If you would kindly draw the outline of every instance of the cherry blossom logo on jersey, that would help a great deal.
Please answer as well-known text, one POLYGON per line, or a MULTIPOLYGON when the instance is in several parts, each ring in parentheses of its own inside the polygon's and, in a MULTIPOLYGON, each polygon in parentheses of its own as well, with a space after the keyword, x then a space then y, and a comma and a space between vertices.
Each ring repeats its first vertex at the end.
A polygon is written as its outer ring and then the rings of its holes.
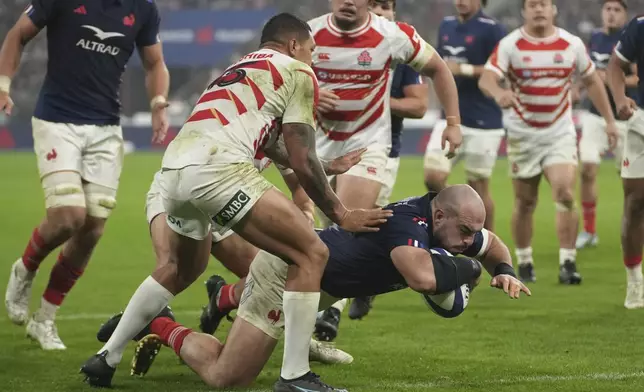
POLYGON ((554 55, 554 63, 559 64, 563 63, 564 62, 564 58, 562 54, 558 53, 554 55))
POLYGON ((367 67, 371 65, 373 59, 372 58, 368 51, 364 50, 366 51, 361 52, 357 59, 358 61, 358 65, 365 67, 367 67))

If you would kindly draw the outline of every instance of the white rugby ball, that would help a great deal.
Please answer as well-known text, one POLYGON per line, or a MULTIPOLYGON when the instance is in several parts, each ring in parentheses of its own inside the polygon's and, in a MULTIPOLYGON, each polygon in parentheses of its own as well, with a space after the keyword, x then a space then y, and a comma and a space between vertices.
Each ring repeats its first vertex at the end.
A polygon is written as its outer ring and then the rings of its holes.
MULTIPOLYGON (((469 284, 465 284, 456 290, 446 293, 435 295, 425 294, 421 294, 424 301, 431 310, 438 315, 444 318, 453 318, 458 316, 463 313, 469 303, 470 289, 469 284)), ((452 256, 451 253, 441 248, 433 248, 430 253, 452 256)))

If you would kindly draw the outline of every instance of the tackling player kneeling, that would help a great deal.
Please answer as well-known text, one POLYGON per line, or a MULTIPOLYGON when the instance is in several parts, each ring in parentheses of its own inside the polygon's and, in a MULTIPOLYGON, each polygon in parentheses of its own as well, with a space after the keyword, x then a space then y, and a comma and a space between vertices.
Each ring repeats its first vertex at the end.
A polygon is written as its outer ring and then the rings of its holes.
MULTIPOLYGON (((481 265, 492 275, 491 285, 504 290, 512 298, 519 298, 520 291, 530 295, 530 291, 515 277, 509 250, 496 235, 482 228, 486 217, 483 201, 472 188, 466 185, 457 185, 446 188, 438 194, 432 192, 423 196, 406 199, 388 206, 395 213, 376 233, 353 234, 337 227, 328 228, 318 233, 319 237, 328 247, 330 256, 321 281, 322 293, 320 309, 328 307, 339 298, 384 294, 408 287, 420 293, 431 294, 448 293, 468 283, 472 288, 480 281, 481 265), (441 247, 454 254, 461 254, 469 257, 455 257, 430 253, 430 248, 441 247)), ((210 386, 218 388, 242 387, 251 384, 265 365, 283 332, 285 320, 282 316, 282 298, 289 270, 281 259, 261 250, 251 265, 248 277, 236 285, 246 285, 243 294, 234 300, 241 305, 224 345, 211 335, 190 331, 162 313, 150 325, 145 332, 159 336, 149 338, 147 344, 154 345, 159 341, 174 348, 179 357, 210 386), (188 330, 184 339, 176 338, 188 330)), ((274 389, 278 392, 298 391, 284 386, 274 389)))
MULTIPOLYGON (((264 153, 265 146, 275 140, 281 130, 288 155, 288 163, 309 196, 332 221, 351 231, 379 231, 374 226, 383 223, 392 213, 380 209, 366 210, 347 210, 331 189, 315 149, 314 108, 318 98, 318 84, 310 67, 314 43, 308 24, 289 14, 279 14, 267 22, 262 32, 261 49, 245 56, 209 85, 200 98, 193 112, 164 154, 159 184, 170 230, 165 231, 170 261, 146 279, 134 294, 124 313, 122 322, 104 348, 86 362, 82 369, 91 385, 109 386, 126 343, 140 332, 175 296, 189 286, 206 268, 211 247, 211 226, 221 235, 231 229, 250 242, 289 261, 289 277, 284 295, 285 339, 284 362, 276 388, 305 387, 313 391, 333 390, 308 368, 309 345, 319 302, 320 279, 328 257, 328 250, 315 234, 309 221, 296 205, 260 175, 253 161, 264 153)), ((191 331, 184 329, 173 335, 173 342, 179 345, 191 331)))

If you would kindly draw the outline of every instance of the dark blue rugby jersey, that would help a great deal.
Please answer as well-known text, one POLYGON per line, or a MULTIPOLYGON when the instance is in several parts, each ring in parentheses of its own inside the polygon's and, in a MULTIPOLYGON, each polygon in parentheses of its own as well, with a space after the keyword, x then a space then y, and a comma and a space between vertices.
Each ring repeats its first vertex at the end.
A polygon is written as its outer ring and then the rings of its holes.
POLYGON ((615 48, 616 55, 621 59, 630 63, 634 63, 638 65, 638 73, 639 81, 637 94, 639 98, 638 104, 642 107, 642 100, 644 100, 644 16, 638 16, 631 20, 627 26, 615 48))
MULTIPOLYGON (((421 197, 410 198, 389 205, 385 208, 393 210, 394 214, 386 223, 380 226, 380 231, 373 233, 364 233, 356 234, 345 231, 335 226, 324 230, 318 234, 331 252, 322 280, 321 289, 333 296, 340 298, 350 298, 380 294, 402 289, 407 287, 406 281, 393 264, 390 254, 393 249, 400 246, 412 246, 428 250, 442 245, 432 236, 431 209, 430 201, 437 195, 433 192, 421 197)), ((487 237, 483 232, 477 232, 473 245, 462 254, 472 257, 479 255, 486 245, 487 237)))
MULTIPOLYGON (((506 32, 504 28, 494 20, 480 12, 462 24, 456 16, 449 16, 444 18, 439 28, 438 37, 438 52, 446 60, 475 65, 484 65, 494 50, 499 41, 505 36, 506 32)), ((459 95, 459 104, 462 126, 479 129, 502 129, 502 112, 493 99, 486 97, 478 87, 478 78, 460 76, 455 78, 459 95)))
POLYGON ((34 0, 25 12, 38 28, 47 27, 48 55, 47 74, 40 93, 34 116, 45 121, 83 125, 118 125, 120 120, 120 107, 119 92, 122 75, 135 47, 144 47, 159 43, 158 37, 160 20, 158 10, 153 0, 34 0))
MULTIPOLYGON (((399 64, 396 68, 393 77, 391 89, 391 98, 404 98, 404 88, 411 85, 423 84, 423 81, 419 73, 408 65, 404 64, 399 64)), ((392 142, 392 147, 389 156, 391 158, 399 157, 401 145, 401 136, 403 128, 403 122, 404 118, 392 114, 391 118, 392 142)))
MULTIPOLYGON (((622 30, 611 34, 607 34, 602 30, 600 29, 593 32, 591 35, 588 45, 589 54, 597 69, 606 69, 611 55, 622 34, 622 30)), ((637 89, 630 88, 632 89, 627 89, 627 95, 637 101, 637 89)), ((613 98, 609 90, 609 98, 614 114, 615 112, 615 106, 613 98)), ((591 102, 590 112, 600 116, 599 112, 591 102)), ((631 74, 630 70, 627 74, 631 74)))

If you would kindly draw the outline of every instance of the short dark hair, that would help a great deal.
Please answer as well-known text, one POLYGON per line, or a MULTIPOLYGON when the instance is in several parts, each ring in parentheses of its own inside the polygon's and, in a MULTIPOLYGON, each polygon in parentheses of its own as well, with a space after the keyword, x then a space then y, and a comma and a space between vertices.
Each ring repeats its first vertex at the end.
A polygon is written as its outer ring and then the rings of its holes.
MULTIPOLYGON (((523 8, 525 8, 527 0, 523 0, 523 8)), ((555 0, 551 0, 551 1, 553 5, 555 4, 555 0)))
POLYGON ((312 30, 307 23, 295 16, 289 13, 281 13, 272 17, 265 25, 262 31, 260 46, 270 42, 284 43, 294 35, 298 41, 302 42, 308 39, 312 30))
POLYGON ((372 6, 376 5, 385 6, 391 4, 392 9, 395 10, 396 8, 396 0, 372 0, 372 6))
POLYGON ((626 1, 624 0, 604 0, 602 5, 606 3, 612 2, 616 2, 620 4, 626 10, 628 10, 628 6, 626 1))

